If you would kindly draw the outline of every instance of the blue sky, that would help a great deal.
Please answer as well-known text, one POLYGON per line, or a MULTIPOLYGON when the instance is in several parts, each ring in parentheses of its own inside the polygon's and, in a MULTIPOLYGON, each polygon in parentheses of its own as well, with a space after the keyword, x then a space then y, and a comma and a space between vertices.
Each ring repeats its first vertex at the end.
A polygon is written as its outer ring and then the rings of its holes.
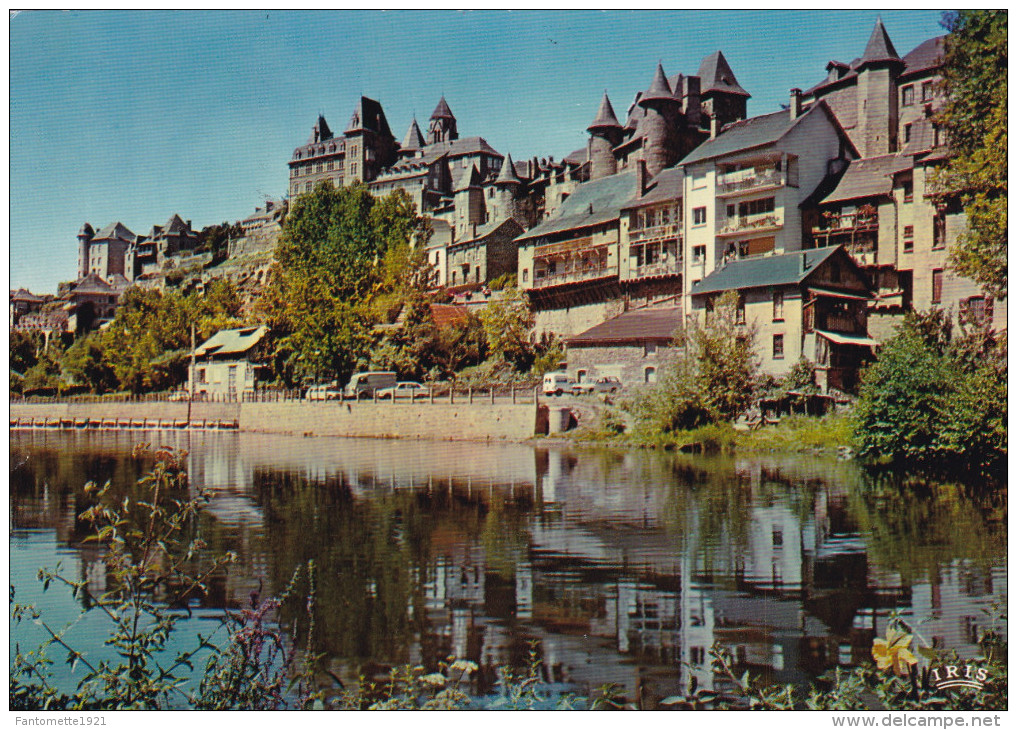
POLYGON ((607 90, 618 114, 623 115, 635 92, 648 86, 658 59, 668 74, 694 74, 703 56, 722 49, 741 85, 751 93, 749 116, 777 110, 793 86, 807 88, 821 79, 829 59, 849 61, 861 54, 878 14, 901 56, 929 37, 941 34, 940 11, 847 11, 413 12, 409 11, 259 12, 38 11, 19 14, 10 21, 10 284, 43 293, 76 276, 76 233, 85 220, 97 228, 118 219, 139 235, 177 213, 198 227, 246 216, 268 196, 284 196, 288 180, 286 163, 295 147, 304 142, 319 111, 335 131, 344 130, 359 94, 380 100, 396 137, 401 140, 415 113, 422 127, 444 92, 463 136, 479 135, 515 158, 563 156, 583 145, 602 93, 607 90))

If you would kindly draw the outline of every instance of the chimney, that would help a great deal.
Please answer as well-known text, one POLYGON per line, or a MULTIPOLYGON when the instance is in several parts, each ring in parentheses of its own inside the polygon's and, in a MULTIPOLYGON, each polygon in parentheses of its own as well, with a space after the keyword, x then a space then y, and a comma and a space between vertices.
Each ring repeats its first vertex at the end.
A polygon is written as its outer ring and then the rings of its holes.
POLYGON ((641 197, 645 193, 647 185, 647 169, 645 159, 640 158, 636 162, 636 176, 638 193, 641 197))
POLYGON ((685 116, 689 126, 698 128, 700 121, 701 108, 700 91, 701 87, 700 82, 700 78, 695 76, 691 76, 682 78, 681 90, 682 102, 682 111, 685 116))
POLYGON ((792 120, 796 119, 801 115, 802 109, 801 90, 798 88, 792 88, 790 91, 790 102, 789 104, 790 116, 792 120))
POLYGON ((717 138, 719 123, 716 114, 710 117, 710 138, 713 139, 717 138))
POLYGON ((807 253, 803 251, 800 257, 800 264, 799 271, 800 275, 804 275, 809 269, 809 266, 807 260, 807 253))
POLYGON ((472 239, 476 239, 477 226, 477 222, 472 222, 471 226, 472 234, 472 239))
POLYGON ((190 219, 189 218, 186 222, 187 227, 188 229, 192 229, 192 220, 190 219))

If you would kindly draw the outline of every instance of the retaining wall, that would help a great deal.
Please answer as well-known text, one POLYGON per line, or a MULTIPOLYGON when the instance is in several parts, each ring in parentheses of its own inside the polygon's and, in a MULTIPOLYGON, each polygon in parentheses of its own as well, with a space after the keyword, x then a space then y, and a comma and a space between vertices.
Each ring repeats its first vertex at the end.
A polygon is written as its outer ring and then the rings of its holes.
MULTIPOLYGON (((204 420, 238 421, 240 431, 299 435, 452 440, 525 440, 534 435, 538 408, 533 403, 521 404, 480 402, 471 403, 356 403, 283 401, 285 402, 193 403, 191 413, 191 423, 204 420)), ((139 403, 51 403, 9 404, 10 419, 123 419, 157 421, 181 421, 187 418, 187 402, 143 402, 139 403)))

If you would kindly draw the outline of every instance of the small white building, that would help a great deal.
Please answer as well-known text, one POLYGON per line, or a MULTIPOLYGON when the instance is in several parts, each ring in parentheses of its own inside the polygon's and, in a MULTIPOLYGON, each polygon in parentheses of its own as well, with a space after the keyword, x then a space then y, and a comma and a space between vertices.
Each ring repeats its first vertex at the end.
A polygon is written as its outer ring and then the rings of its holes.
POLYGON ((260 345, 270 330, 266 325, 219 331, 195 349, 194 354, 195 363, 189 375, 195 397, 238 398, 242 393, 254 391, 257 381, 257 372, 265 366, 260 363, 263 354, 260 345))

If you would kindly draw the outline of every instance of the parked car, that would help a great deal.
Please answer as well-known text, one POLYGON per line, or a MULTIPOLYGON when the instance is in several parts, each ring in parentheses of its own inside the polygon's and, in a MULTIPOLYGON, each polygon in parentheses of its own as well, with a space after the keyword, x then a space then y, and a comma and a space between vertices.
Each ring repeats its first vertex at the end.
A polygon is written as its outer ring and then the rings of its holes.
POLYGON ((543 380, 543 393, 546 395, 560 395, 567 391, 571 391, 573 381, 565 373, 559 372, 545 374, 543 380))
POLYGON ((425 398, 430 395, 430 388, 416 382, 406 381, 397 383, 394 387, 379 389, 376 396, 380 399, 398 399, 403 398, 410 399, 425 398))
POLYGON ((397 376, 395 372, 366 372, 354 374, 343 392, 344 397, 350 399, 358 399, 362 397, 373 397, 374 392, 382 389, 395 387, 397 383, 397 376))
POLYGON ((577 395, 585 394, 615 393, 621 390, 623 386, 617 377, 601 377, 594 381, 588 381, 572 384, 572 392, 577 395))
POLYGON ((342 400, 342 389, 336 384, 332 383, 330 384, 319 384, 310 386, 307 390, 304 396, 306 400, 315 401, 342 400))
POLYGON ((168 399, 170 401, 176 402, 183 401, 189 401, 190 399, 189 391, 186 389, 180 389, 170 392, 168 399))

